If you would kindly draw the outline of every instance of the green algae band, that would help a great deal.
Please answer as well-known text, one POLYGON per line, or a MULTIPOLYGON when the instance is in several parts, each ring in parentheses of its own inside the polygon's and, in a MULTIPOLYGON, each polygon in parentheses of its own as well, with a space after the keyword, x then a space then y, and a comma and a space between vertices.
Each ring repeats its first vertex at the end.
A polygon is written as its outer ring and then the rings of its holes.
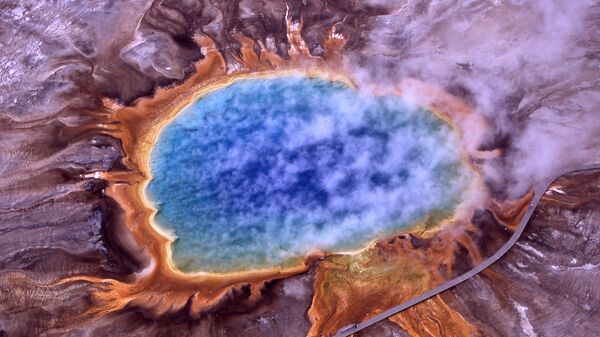
POLYGON ((359 249, 381 235, 388 235, 414 224, 432 214, 451 214, 467 188, 471 176, 461 159, 457 137, 451 127, 430 112, 421 109, 396 96, 374 97, 360 93, 341 84, 322 80, 290 76, 286 77, 242 80, 207 95, 190 105, 163 129, 151 154, 151 167, 153 178, 148 187, 148 196, 158 211, 155 220, 162 227, 174 233, 177 238, 172 248, 174 264, 182 271, 231 272, 293 265, 315 249, 333 252, 359 249))

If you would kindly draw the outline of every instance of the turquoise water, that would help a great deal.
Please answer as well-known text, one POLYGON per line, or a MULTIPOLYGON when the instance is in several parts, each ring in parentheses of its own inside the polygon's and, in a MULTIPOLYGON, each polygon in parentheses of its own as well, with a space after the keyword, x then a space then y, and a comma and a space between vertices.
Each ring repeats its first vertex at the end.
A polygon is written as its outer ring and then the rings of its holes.
POLYGON ((341 84, 322 80, 290 76, 278 78, 243 80, 209 94, 190 105, 163 129, 151 154, 152 180, 147 188, 148 196, 158 210, 156 220, 159 225, 174 232, 177 238, 173 246, 173 260, 181 271, 229 272, 288 265, 297 261, 315 248, 331 252, 358 249, 379 236, 392 233, 415 223, 433 212, 448 214, 456 207, 471 178, 469 171, 462 165, 457 138, 451 128, 435 116, 395 96, 377 97, 361 94, 341 84))

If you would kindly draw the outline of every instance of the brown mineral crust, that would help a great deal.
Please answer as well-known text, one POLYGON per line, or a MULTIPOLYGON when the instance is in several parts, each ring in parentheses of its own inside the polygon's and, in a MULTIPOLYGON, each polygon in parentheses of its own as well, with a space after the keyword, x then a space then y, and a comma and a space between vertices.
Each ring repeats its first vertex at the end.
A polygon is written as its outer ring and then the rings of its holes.
POLYGON ((357 332, 353 337, 379 337, 383 336, 404 337, 411 337, 408 332, 403 329, 397 324, 388 319, 381 321, 376 324, 370 326, 357 332))
POLYGON ((89 320, 81 324, 60 329, 54 329, 48 332, 47 336, 79 336, 83 335, 96 336, 190 336, 204 337, 208 336, 221 337, 238 336, 242 337, 273 336, 305 337, 310 324, 306 316, 313 290, 313 279, 310 272, 271 283, 264 290, 263 300, 250 310, 242 307, 230 306, 229 310, 222 313, 208 315, 195 319, 191 319, 187 312, 178 312, 168 313, 158 317, 148 317, 145 312, 134 307, 127 307, 117 313, 105 315, 95 320, 89 320))
POLYGON ((335 33, 343 35, 347 41, 345 49, 355 49, 364 46, 362 32, 366 28, 367 18, 390 13, 390 9, 384 4, 369 4, 365 2, 357 1, 330 1, 308 0, 301 2, 291 2, 288 4, 290 12, 288 16, 296 22, 302 21, 306 27, 302 30, 302 38, 307 44, 309 50, 312 55, 320 56, 327 50, 326 45, 328 27, 335 27, 335 33))
MULTIPOLYGON (((493 213, 488 209, 480 209, 475 211, 471 219, 474 229, 468 232, 470 239, 477 248, 477 250, 481 256, 488 257, 495 253, 512 236, 513 232, 509 225, 499 222, 493 213)), ((521 210, 527 210, 524 206, 521 210)), ((524 202, 527 203, 529 199, 524 202)))

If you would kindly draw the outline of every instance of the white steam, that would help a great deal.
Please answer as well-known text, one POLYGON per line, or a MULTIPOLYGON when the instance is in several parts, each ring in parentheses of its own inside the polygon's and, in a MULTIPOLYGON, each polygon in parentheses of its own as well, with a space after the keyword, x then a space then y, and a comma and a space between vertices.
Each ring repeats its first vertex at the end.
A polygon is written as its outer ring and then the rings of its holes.
POLYGON ((486 162, 486 178, 492 185, 514 197, 520 195, 536 182, 568 166, 598 161, 600 149, 600 33, 600 5, 595 1, 502 1, 370 1, 390 8, 390 15, 381 16, 368 23, 367 47, 349 56, 347 66, 360 82, 371 83, 384 81, 393 84, 407 77, 415 77, 447 89, 470 100, 478 112, 486 116, 494 124, 495 134, 488 135, 488 140, 509 138, 508 150, 503 158, 486 162))

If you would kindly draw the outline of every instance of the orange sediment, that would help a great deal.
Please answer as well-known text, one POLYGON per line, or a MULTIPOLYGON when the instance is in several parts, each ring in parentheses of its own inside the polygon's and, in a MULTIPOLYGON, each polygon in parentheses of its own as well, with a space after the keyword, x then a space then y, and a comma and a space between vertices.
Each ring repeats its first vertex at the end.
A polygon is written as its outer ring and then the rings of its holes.
POLYGON ((459 337, 469 336, 470 337, 483 336, 481 332, 474 326, 468 322, 458 313, 452 310, 443 300, 439 294, 423 302, 416 306, 410 308, 403 312, 390 317, 390 321, 400 326, 412 336, 436 336, 459 337))

